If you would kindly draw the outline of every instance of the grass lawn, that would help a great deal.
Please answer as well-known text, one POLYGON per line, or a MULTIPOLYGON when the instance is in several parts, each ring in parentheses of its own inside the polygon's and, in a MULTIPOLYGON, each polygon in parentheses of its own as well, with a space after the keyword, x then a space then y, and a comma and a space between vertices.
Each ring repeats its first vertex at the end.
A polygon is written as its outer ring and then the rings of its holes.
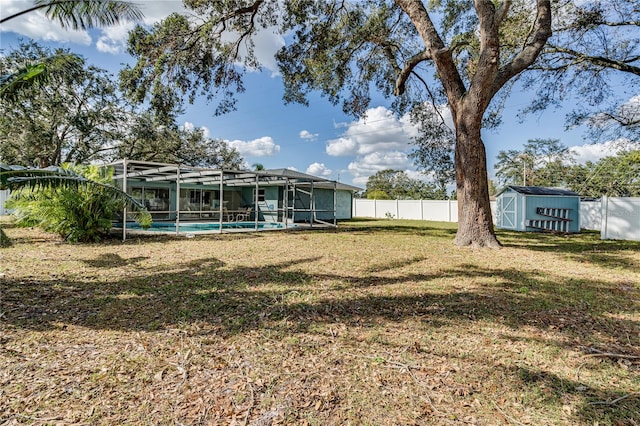
POLYGON ((97 244, 70 245, 37 230, 17 228, 2 221, 0 257, 0 425, 39 424, 152 424, 441 425, 471 424, 492 425, 640 425, 640 243, 601 241, 595 232, 569 236, 499 232, 503 250, 458 249, 452 244, 456 224, 393 220, 360 220, 342 224, 338 230, 228 234, 188 238, 148 237, 97 244))

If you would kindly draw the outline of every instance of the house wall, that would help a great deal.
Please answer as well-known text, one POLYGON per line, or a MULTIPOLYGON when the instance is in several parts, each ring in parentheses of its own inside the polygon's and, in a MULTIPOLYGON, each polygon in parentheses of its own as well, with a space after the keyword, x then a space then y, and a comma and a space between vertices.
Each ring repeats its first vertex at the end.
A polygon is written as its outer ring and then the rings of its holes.
MULTIPOLYGON (((265 192, 265 199, 263 202, 259 202, 258 206, 260 213, 259 220, 269 222, 278 222, 279 213, 278 211, 279 205, 279 201, 280 187, 274 186, 276 187, 261 187, 265 192)), ((279 214, 282 216, 282 213, 279 214)))
MULTIPOLYGON (((216 191, 215 198, 209 205, 202 206, 198 205, 193 205, 188 198, 184 196, 178 197, 180 200, 181 217, 186 219, 200 217, 200 213, 187 213, 190 211, 211 210, 215 210, 219 208, 219 185, 180 184, 180 191, 190 190, 194 190, 216 191)), ((174 212, 161 219, 167 219, 174 220, 177 208, 176 197, 177 186, 175 182, 149 182, 141 180, 131 179, 127 179, 127 191, 130 195, 135 188, 139 188, 152 189, 152 188, 169 189, 168 210, 174 212)), ((223 197, 224 207, 229 210, 234 210, 253 204, 253 188, 229 187, 224 187, 223 192, 223 197)), ((122 188, 122 180, 118 180, 117 184, 122 188)))
MULTIPOLYGON (((284 214, 284 186, 262 186, 258 188, 264 191, 264 200, 258 202, 258 221, 279 222, 283 220, 284 214)), ((229 210, 237 210, 241 208, 251 207, 253 211, 250 220, 255 220, 255 202, 254 198, 255 186, 248 187, 224 187, 223 198, 225 208, 229 210)), ((176 183, 167 181, 163 182, 149 182, 132 178, 127 180, 127 192, 131 194, 134 188, 169 188, 168 208, 172 213, 161 218, 175 220, 176 200, 176 183)), ((313 192, 317 212, 316 217, 321 220, 332 221, 334 217, 334 189, 315 188, 313 192)), ((352 192, 339 189, 336 193, 336 215, 338 219, 350 219, 352 215, 352 192)), ((186 219, 200 217, 199 206, 194 206, 184 193, 180 200, 181 218, 186 219)), ((295 209, 310 209, 309 195, 296 190, 295 209)), ((191 189, 197 189, 213 191, 219 191, 219 185, 181 184, 180 188, 181 192, 191 189)), ((295 212, 295 221, 311 221, 311 212, 295 212)), ((205 206, 204 210, 218 209, 219 192, 211 206, 205 206)), ((117 180, 117 184, 122 188, 122 180, 117 180)), ((305 191, 309 191, 310 187, 305 187, 305 191)))
POLYGON ((337 204, 337 199, 334 200, 334 191, 331 189, 315 189, 314 193, 316 213, 316 218, 325 221, 333 221, 335 216, 334 208, 334 204, 338 205, 337 204))
MULTIPOLYGON (((294 209, 310 209, 311 204, 310 199, 310 195, 296 190, 294 194, 295 198, 293 205, 294 209)), ((296 222, 309 222, 311 218, 311 213, 303 211, 296 211, 293 215, 293 220, 296 222)), ((305 187, 305 191, 307 190, 305 187)))
POLYGON ((337 190, 337 199, 336 218, 339 220, 344 220, 351 219, 353 215, 353 194, 351 191, 343 190, 337 190))

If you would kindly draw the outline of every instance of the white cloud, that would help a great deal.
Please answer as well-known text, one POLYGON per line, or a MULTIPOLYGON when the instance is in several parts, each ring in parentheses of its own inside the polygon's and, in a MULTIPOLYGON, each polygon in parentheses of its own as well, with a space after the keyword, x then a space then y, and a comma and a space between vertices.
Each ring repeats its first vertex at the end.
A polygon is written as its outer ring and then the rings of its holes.
POLYGON ((185 122, 183 126, 184 130, 189 131, 193 131, 195 129, 195 125, 191 122, 187 122, 189 121, 185 122))
POLYGON ((209 128, 205 126, 197 127, 196 127, 194 123, 187 121, 183 124, 183 129, 187 131, 192 131, 196 129, 197 128, 203 130, 203 135, 206 139, 210 137, 210 132, 209 128))
POLYGON ((356 155, 358 152, 358 143, 354 139, 350 138, 340 138, 329 141, 326 147, 326 151, 328 155, 335 156, 343 156, 356 155))
POLYGON ((279 69, 275 57, 275 55, 285 44, 284 38, 280 35, 272 28, 266 28, 268 29, 259 30, 253 39, 255 44, 254 51, 257 58, 260 64, 271 72, 273 77, 279 74, 279 69))
POLYGON ((317 140, 317 137, 320 135, 317 133, 310 133, 310 132, 306 130, 302 130, 301 132, 300 130, 299 137, 302 139, 313 141, 317 140))
POLYGON ((354 176, 353 181, 354 184, 364 186, 370 176, 378 172, 386 169, 401 170, 406 170, 408 173, 413 172, 412 163, 406 152, 396 151, 382 153, 373 153, 359 157, 348 165, 349 172, 354 176))
POLYGON ((366 117, 350 123, 340 138, 328 141, 326 152, 331 156, 364 155, 376 152, 386 152, 410 149, 410 138, 416 135, 417 131, 406 116, 399 119, 387 108, 381 106, 367 110, 366 117))
MULTIPOLYGON (((100 35, 96 43, 96 47, 100 52, 115 54, 122 53, 126 48, 129 32, 135 27, 136 23, 132 22, 124 22, 122 24, 102 29, 100 35)), ((181 0, 165 0, 161 1, 147 1, 137 3, 144 16, 141 23, 150 27, 173 13, 183 13, 187 11, 181 0)))
MULTIPOLYGON (((274 27, 258 29, 251 39, 253 42, 253 54, 260 65, 270 71, 274 77, 279 73, 275 55, 279 49, 285 45, 284 38, 278 34, 274 27)), ((222 34, 221 38, 222 42, 233 43, 236 41, 240 34, 232 31, 227 31, 222 34)), ((248 51, 248 44, 240 43, 238 50, 238 54, 240 58, 246 58, 248 51)), ((257 69, 248 69, 251 71, 257 71, 257 69)), ((239 65, 244 66, 241 62, 239 65)))
POLYGON ((307 167, 306 172, 308 174, 324 177, 330 177, 333 172, 332 170, 327 168, 324 163, 322 163, 314 162, 307 167))
POLYGON ((236 149, 241 155, 251 157, 268 157, 277 154, 280 150, 280 146, 274 143, 273 139, 269 136, 266 136, 250 141, 243 141, 239 140, 227 141, 229 146, 236 149))
POLYGON ((129 31, 134 28, 134 23, 127 23, 122 25, 106 28, 102 30, 102 34, 100 35, 96 44, 97 50, 104 53, 119 54, 125 50, 129 31))
POLYGON ((388 169, 414 171, 412 163, 407 154, 411 147, 411 138, 417 135, 417 129, 410 122, 408 114, 399 118, 386 108, 381 106, 369 109, 366 113, 366 117, 344 125, 340 123, 335 127, 344 127, 345 131, 339 138, 331 140, 327 143, 326 152, 332 156, 356 156, 355 160, 349 164, 348 169, 353 176, 354 184, 364 186, 369 176, 381 170, 388 169))
POLYGON ((617 140, 609 141, 602 143, 586 144, 579 146, 574 146, 569 148, 570 152, 574 154, 574 157, 577 163, 583 164, 588 161, 595 162, 605 157, 614 156, 618 153, 626 149, 635 148, 636 150, 639 144, 631 142, 627 139, 619 139, 617 140))

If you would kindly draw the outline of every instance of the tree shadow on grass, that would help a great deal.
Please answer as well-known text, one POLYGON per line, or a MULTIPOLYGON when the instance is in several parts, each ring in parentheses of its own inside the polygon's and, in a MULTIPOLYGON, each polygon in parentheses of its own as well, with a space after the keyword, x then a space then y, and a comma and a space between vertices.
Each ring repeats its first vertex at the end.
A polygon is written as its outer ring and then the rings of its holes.
POLYGON ((610 268, 620 268, 634 270, 640 269, 640 264, 630 254, 640 252, 640 242, 634 241, 601 240, 599 233, 588 231, 577 234, 559 234, 532 232, 499 231, 497 235, 504 247, 523 248, 535 251, 556 253, 569 259, 580 262, 587 262, 610 268))
POLYGON ((359 221, 355 220, 342 224, 332 232, 338 233, 363 234, 370 234, 391 233, 396 235, 411 234, 409 235, 430 236, 440 238, 453 238, 457 231, 457 224, 444 222, 430 222, 414 220, 374 220, 371 219, 359 221))
POLYGON ((574 380, 568 380, 546 371, 527 366, 520 365, 507 368, 507 374, 518 379, 522 387, 528 389, 530 395, 536 395, 540 405, 561 407, 567 406, 567 402, 572 399, 580 401, 574 414, 583 424, 602 424, 633 425, 638 424, 634 421, 640 420, 640 394, 617 391, 613 391, 607 388, 606 383, 599 387, 589 386, 574 380))
MULTIPOLYGON (((639 347, 638 322, 614 318, 609 312, 639 313, 638 290, 612 288, 612 284, 588 279, 577 280, 534 272, 525 272, 512 268, 495 269, 461 265, 436 274, 409 273, 392 277, 375 275, 389 265, 363 275, 341 275, 329 272, 311 274, 297 267, 320 259, 314 256, 260 267, 229 267, 217 258, 168 265, 166 269, 146 269, 137 265, 134 273, 110 282, 42 280, 36 281, 16 280, 6 277, 1 282, 3 297, 1 301, 5 321, 26 329, 47 329, 54 322, 66 321, 94 328, 145 330, 150 322, 169 325, 186 320, 209 321, 225 333, 237 333, 274 324, 286 317, 303 329, 315 322, 324 323, 338 321, 358 323, 379 319, 398 320, 409 318, 439 319, 453 323, 466 320, 491 319, 515 328, 525 325, 543 328, 554 325, 570 334, 584 337, 596 331, 625 343, 631 337, 639 347), (430 286, 433 280, 452 280, 474 278, 478 285, 474 290, 452 288, 443 293, 442 284, 430 286), (379 291, 366 291, 370 288, 380 289, 394 285, 394 292, 381 295, 379 291), (241 328, 232 325, 238 317, 243 317, 241 328), (412 291, 397 290, 398 285, 406 287, 412 291), (318 284, 327 282, 334 283, 325 288, 318 284), (303 301, 291 295, 304 295, 303 301)), ((106 268, 110 257, 86 263, 97 268, 106 268)), ((135 261, 116 259, 119 266, 133 265, 142 258, 135 261)))
MULTIPOLYGON (((404 273, 389 277, 376 274, 405 265, 393 262, 373 268, 365 274, 306 273, 307 265, 319 261, 320 257, 301 258, 272 264, 257 268, 241 266, 231 267, 215 257, 203 260, 169 264, 164 267, 151 269, 122 259, 101 258, 87 267, 105 268, 112 259, 124 271, 131 271, 110 282, 86 280, 17 280, 7 277, 0 279, 0 312, 4 326, 18 329, 44 331, 56 329, 62 324, 71 324, 98 330, 149 331, 180 327, 185 324, 197 323, 201 333, 229 337, 262 329, 274 336, 285 336, 297 333, 318 333, 319 326, 339 323, 361 328, 374 328, 407 320, 417 321, 427 327, 435 326, 462 329, 482 320, 492 321, 514 329, 530 327, 546 331, 551 327, 565 338, 545 343, 581 352, 577 342, 599 342, 629 348, 640 348, 640 323, 611 313, 623 313, 626 318, 638 318, 640 310, 638 290, 634 288, 628 293, 618 292, 611 284, 593 279, 572 280, 566 277, 508 268, 496 269, 463 264, 435 274, 404 273), (455 281, 471 279, 475 285, 469 288, 455 286, 455 281), (451 284, 443 291, 442 279, 451 284)), ((600 401, 612 401, 625 395, 612 385, 603 384, 602 389, 586 388, 577 382, 570 383, 548 372, 527 367, 518 367, 508 375, 544 395, 548 388, 551 393, 549 403, 557 407, 563 403, 555 394, 569 395, 579 399, 580 411, 572 417, 582 422, 611 419, 617 415, 631 413, 637 397, 609 405, 589 403, 600 401)))
POLYGON ((2 227, 0 227, 0 248, 4 248, 12 246, 13 243, 12 243, 11 239, 7 236, 2 227))
POLYGON ((116 253, 105 253, 93 259, 87 259, 81 260, 88 266, 94 268, 116 268, 134 264, 138 263, 149 258, 148 256, 142 256, 131 258, 123 258, 116 253))

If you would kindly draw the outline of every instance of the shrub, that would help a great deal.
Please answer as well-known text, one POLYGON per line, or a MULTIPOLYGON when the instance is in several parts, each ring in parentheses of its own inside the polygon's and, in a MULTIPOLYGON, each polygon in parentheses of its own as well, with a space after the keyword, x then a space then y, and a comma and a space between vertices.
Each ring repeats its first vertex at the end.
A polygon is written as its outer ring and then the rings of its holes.
MULTIPOLYGON (((13 209, 19 225, 28 226, 36 226, 46 231, 56 233, 69 242, 97 242, 104 238, 111 228, 114 215, 122 210, 129 201, 127 196, 118 189, 111 185, 113 173, 111 169, 95 166, 64 166, 63 169, 81 178, 80 183, 61 185, 32 185, 14 192, 7 206, 13 209)), ((148 227, 151 223, 151 217, 144 208, 136 217, 143 227, 148 227)))

